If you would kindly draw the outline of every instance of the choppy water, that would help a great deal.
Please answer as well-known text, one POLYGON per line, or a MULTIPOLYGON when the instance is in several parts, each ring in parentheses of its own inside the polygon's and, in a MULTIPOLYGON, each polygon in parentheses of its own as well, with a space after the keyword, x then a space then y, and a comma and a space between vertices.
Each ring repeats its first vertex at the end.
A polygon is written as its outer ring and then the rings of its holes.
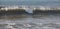
POLYGON ((5 16, 7 15, 3 16, 0 20, 0 29, 60 29, 60 15, 36 15, 32 16, 34 15, 29 16, 31 15, 21 16, 21 17, 19 15, 17 15, 16 14, 16 18, 15 16, 13 16, 14 18, 9 17, 11 16, 5 16), (17 17, 17 16, 18 16, 20 17, 17 17))
MULTIPOLYGON (((0 16, 0 29, 60 29, 60 14, 56 15, 33 15, 35 16, 31 15, 14 15, 6 16, 8 15, 0 16)), ((38 6, 36 5, 43 6, 60 6, 60 0, 0 0, 0 5, 6 5, 4 6, 15 5, 19 5, 17 6, 22 5, 30 5, 28 6, 32 5, 34 5, 38 6)))

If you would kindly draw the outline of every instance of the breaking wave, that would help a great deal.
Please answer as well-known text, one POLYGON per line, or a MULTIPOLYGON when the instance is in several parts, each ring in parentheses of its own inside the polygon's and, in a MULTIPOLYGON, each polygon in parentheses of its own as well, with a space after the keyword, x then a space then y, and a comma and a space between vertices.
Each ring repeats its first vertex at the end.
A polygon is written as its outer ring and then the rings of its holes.
POLYGON ((33 10, 45 10, 43 11, 48 10, 60 10, 60 7, 55 7, 43 6, 29 6, 23 5, 17 6, 13 5, 15 6, 0 6, 0 10, 7 10, 5 11, 12 10, 17 10, 15 9, 19 10, 17 9, 22 9, 29 13, 33 13, 33 10))
POLYGON ((16 5, 12 6, 6 6, 2 5, 2 7, 0 4, 0 8, 4 8, 11 9, 17 9, 15 8, 19 9, 17 8, 28 9, 41 9, 45 10, 46 9, 51 9, 49 10, 54 9, 60 9, 60 7, 56 7, 44 6, 25 6, 27 5, 23 6, 25 5, 15 6, 16 5))

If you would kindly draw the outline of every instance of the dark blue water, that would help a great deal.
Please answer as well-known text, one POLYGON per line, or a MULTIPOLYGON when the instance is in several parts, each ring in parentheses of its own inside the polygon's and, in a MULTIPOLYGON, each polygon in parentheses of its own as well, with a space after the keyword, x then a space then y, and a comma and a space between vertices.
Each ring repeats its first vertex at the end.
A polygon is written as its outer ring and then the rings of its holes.
POLYGON ((45 6, 60 6, 60 0, 0 0, 0 5, 34 5, 45 6))

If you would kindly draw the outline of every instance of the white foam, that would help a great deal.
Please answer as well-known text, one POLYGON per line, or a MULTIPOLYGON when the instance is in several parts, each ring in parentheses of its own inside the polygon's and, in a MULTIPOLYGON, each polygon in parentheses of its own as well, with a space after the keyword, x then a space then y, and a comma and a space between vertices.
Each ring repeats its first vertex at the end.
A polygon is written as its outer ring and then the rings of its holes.
POLYGON ((12 6, 7 6, 4 8, 0 8, 3 10, 9 11, 8 10, 8 9, 12 10, 13 9, 23 9, 27 12, 29 13, 33 13, 33 10, 37 9, 41 10, 45 10, 43 11, 48 10, 59 10, 60 8, 60 7, 54 8, 56 7, 52 7, 44 6, 22 6, 24 5, 20 6, 14 6, 16 5, 12 6))
POLYGON ((10 25, 15 25, 15 23, 8 23, 7 28, 15 29, 16 28, 12 28, 14 27, 10 25))

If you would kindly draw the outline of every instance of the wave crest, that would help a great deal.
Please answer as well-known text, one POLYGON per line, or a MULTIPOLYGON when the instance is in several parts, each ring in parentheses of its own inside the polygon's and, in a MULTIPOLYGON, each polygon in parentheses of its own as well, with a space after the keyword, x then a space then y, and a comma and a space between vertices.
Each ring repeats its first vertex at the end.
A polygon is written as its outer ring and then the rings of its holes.
POLYGON ((60 7, 54 7, 42 6, 5 6, 7 7, 3 6, 5 7, 1 6, 0 8, 3 9, 8 9, 6 10, 11 9, 26 9, 24 10, 29 9, 36 10, 34 9, 45 10, 60 10, 60 7))

